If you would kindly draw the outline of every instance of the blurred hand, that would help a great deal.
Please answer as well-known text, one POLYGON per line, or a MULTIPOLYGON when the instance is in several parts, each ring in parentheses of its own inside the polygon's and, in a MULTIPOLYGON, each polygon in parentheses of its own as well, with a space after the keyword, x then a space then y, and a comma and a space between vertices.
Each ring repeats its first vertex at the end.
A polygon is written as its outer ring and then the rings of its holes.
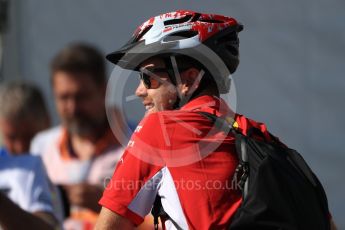
POLYGON ((98 213, 101 209, 101 207, 98 203, 98 202, 101 197, 103 192, 103 188, 101 186, 88 184, 86 183, 79 183, 81 184, 65 185, 62 186, 66 193, 71 206, 72 205, 79 206, 81 207, 88 208, 98 213))

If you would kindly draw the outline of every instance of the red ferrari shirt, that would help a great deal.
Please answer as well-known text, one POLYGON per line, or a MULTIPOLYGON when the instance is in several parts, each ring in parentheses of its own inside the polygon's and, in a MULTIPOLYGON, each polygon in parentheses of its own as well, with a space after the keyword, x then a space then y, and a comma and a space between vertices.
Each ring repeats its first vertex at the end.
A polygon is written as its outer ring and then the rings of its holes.
POLYGON ((265 125, 250 120, 241 115, 235 114, 230 110, 224 101, 215 97, 207 96, 202 96, 191 101, 178 110, 153 113, 145 117, 136 128, 121 159, 118 164, 111 180, 106 188, 102 198, 100 204, 139 225, 150 211, 157 194, 161 197, 162 206, 173 221, 165 221, 166 229, 176 229, 173 222, 183 229, 224 229, 228 227, 234 214, 241 203, 241 193, 236 182, 232 179, 238 162, 233 135, 220 130, 209 120, 198 113, 198 111, 208 112, 221 117, 233 116, 237 122, 241 131, 245 134, 248 128, 254 126, 258 128, 268 137, 268 133, 265 125))

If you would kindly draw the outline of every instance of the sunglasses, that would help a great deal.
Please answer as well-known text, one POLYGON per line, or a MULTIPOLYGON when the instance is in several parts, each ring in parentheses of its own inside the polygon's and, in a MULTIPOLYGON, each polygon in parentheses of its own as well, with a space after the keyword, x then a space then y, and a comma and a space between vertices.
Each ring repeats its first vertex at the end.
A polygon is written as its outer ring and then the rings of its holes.
POLYGON ((139 72, 140 76, 140 80, 143 82, 144 86, 148 89, 156 89, 162 84, 167 81, 157 75, 164 73, 169 73, 169 70, 165 68, 141 68, 139 72))
MULTIPOLYGON (((163 78, 158 76, 158 74, 165 73, 169 74, 168 75, 168 78, 174 74, 174 71, 170 69, 164 68, 141 68, 139 72, 140 76, 140 80, 143 82, 144 86, 148 89, 156 89, 162 84, 167 81, 163 78)), ((179 68, 179 71, 180 73, 190 68, 191 67, 187 67, 183 68, 179 68)))

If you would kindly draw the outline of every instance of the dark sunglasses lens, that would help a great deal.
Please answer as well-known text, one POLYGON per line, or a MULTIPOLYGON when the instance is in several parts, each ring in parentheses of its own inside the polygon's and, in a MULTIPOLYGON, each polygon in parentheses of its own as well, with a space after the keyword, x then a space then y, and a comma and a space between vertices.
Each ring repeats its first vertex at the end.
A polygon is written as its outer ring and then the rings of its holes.
POLYGON ((150 89, 151 87, 150 76, 144 73, 141 73, 141 80, 143 81, 144 85, 147 89, 150 89))
POLYGON ((158 80, 153 77, 152 77, 145 73, 141 73, 141 80, 143 81, 144 85, 147 89, 154 89, 158 88, 160 84, 158 80))
POLYGON ((154 77, 150 77, 150 84, 151 88, 150 86, 151 89, 156 89, 160 86, 160 82, 156 79, 154 77))

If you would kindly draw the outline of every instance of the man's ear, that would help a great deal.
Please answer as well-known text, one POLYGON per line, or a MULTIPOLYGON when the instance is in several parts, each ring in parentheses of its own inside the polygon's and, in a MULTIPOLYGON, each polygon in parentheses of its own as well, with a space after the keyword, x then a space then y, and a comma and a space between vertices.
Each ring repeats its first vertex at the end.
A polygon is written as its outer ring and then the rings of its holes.
POLYGON ((198 78, 200 71, 197 69, 193 67, 191 68, 190 68, 181 73, 181 77, 182 83, 181 91, 182 95, 186 95, 185 96, 193 93, 198 87, 201 79, 198 79, 198 78))

